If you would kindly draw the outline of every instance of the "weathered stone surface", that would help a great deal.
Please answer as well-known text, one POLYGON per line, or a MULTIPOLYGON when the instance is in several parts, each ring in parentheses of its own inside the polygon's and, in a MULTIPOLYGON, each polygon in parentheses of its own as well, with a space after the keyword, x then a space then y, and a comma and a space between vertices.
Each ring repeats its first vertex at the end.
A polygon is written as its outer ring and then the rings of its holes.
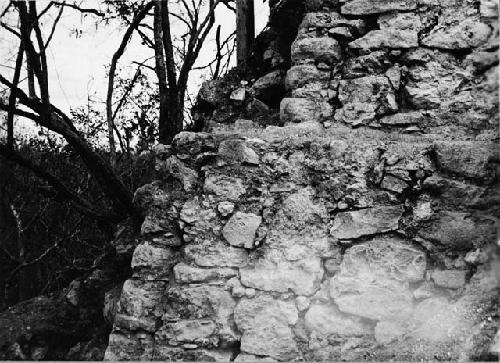
POLYGON ((448 302, 446 298, 439 297, 424 300, 417 305, 411 320, 409 321, 410 331, 409 335, 414 338, 424 341, 438 343, 451 342, 455 341, 460 336, 464 337, 470 331, 472 323, 467 317, 470 313, 467 312, 466 308, 458 303, 455 304, 448 302))
POLYGON ((310 27, 321 28, 347 27, 360 34, 364 32, 366 25, 364 20, 360 19, 348 19, 336 12, 309 12, 311 13, 306 13, 300 26, 299 33, 300 37, 300 30, 305 29, 312 28, 310 27))
POLYGON ((274 318, 288 325, 295 325, 298 320, 298 313, 293 301, 287 301, 276 299, 268 295, 260 295, 252 299, 244 298, 239 302, 235 310, 234 315, 235 322, 239 330, 245 331, 255 325, 255 318, 259 316, 264 316, 267 318, 274 318))
POLYGON ((287 292, 289 289, 300 295, 311 295, 314 291, 315 287, 321 279, 323 272, 320 258, 312 256, 304 257, 294 261, 288 261, 281 257, 271 256, 272 251, 265 257, 260 259, 252 266, 247 266, 240 269, 241 279, 242 284, 246 286, 255 288, 259 290, 278 292, 287 292))
POLYGON ((285 122, 319 122, 333 115, 333 107, 328 102, 302 98, 285 98, 281 101, 280 108, 280 119, 285 122))
POLYGON ((236 212, 229 220, 224 227, 222 233, 224 237, 230 245, 237 247, 252 248, 254 247, 254 241, 256 232, 263 218, 252 213, 236 212))
POLYGON ((294 325, 297 321, 298 317, 297 311, 293 302, 287 302, 274 299, 268 296, 263 295, 252 299, 242 299, 235 309, 235 321, 238 327, 243 333, 241 340, 241 351, 247 353, 268 356, 280 360, 287 360, 292 359, 297 355, 298 350, 290 325, 294 325))
POLYGON ((305 85, 318 84, 318 87, 323 88, 326 86, 330 78, 330 72, 321 71, 314 65, 309 65, 305 64, 303 65, 295 65, 290 68, 287 72, 286 76, 285 83, 287 89, 293 89, 301 87, 305 85))
POLYGON ((217 208, 222 217, 226 217, 231 214, 234 210, 234 203, 228 202, 222 202, 218 204, 217 208))
POLYGON ((162 167, 167 172, 176 178, 181 181, 185 191, 188 192, 192 191, 196 186, 198 182, 198 173, 194 170, 188 167, 181 161, 176 157, 172 156, 167 159, 162 167))
POLYGON ((199 347, 198 344, 190 343, 185 343, 176 347, 170 345, 166 342, 162 341, 159 337, 156 336, 153 360, 158 361, 181 361, 204 362, 230 362, 232 358, 232 352, 225 349, 208 349, 199 347))
POLYGON ((253 362, 258 361, 271 362, 275 362, 278 361, 274 359, 269 357, 261 357, 249 354, 240 353, 234 360, 234 362, 253 362))
POLYGON ((273 317, 267 317, 260 315, 255 318, 255 324, 244 332, 241 338, 241 351, 247 353, 258 355, 270 356, 281 361, 286 360, 292 360, 297 356, 299 351, 293 334, 291 328, 279 320, 273 317))
POLYGON ((130 279, 125 281, 119 303, 119 306, 115 315, 115 325, 130 331, 141 330, 150 331, 154 332, 158 325, 161 314, 159 311, 163 291, 165 287, 165 282, 143 282, 139 280, 134 280, 130 279))
POLYGON ((348 313, 376 320, 399 319, 405 319, 411 315, 413 308, 413 297, 407 283, 422 280, 426 265, 425 254, 396 238, 386 239, 375 239, 369 242, 354 246, 345 253, 340 272, 331 279, 330 286, 330 295, 343 313, 348 313))
POLYGON ((378 207, 362 209, 357 211, 347 212, 342 212, 337 214, 330 232, 335 238, 346 239, 358 238, 365 235, 370 235, 389 231, 397 229, 399 220, 402 216, 403 210, 403 206, 382 206, 378 207))
POLYGON ((135 248, 132 258, 131 266, 134 271, 142 276, 143 275, 149 279, 166 279, 169 274, 172 267, 176 262, 176 254, 169 248, 157 247, 148 242, 144 242, 135 248))
POLYGON ((187 245, 184 249, 184 252, 187 258, 194 261, 198 266, 207 267, 217 267, 221 266, 228 267, 238 267, 243 265, 246 263, 248 256, 248 252, 241 248, 229 246, 221 241, 213 243, 207 242, 208 243, 187 245))
POLYGON ((377 21, 379 25, 380 29, 408 30, 413 30, 417 31, 421 30, 422 26, 422 22, 418 14, 410 13, 391 13, 387 14, 384 14, 379 17, 377 21))
POLYGON ((464 286, 466 282, 466 276, 468 271, 464 270, 433 270, 430 274, 431 279, 435 282, 436 285, 447 288, 455 289, 460 288, 464 286))
POLYGON ((489 163, 495 158, 494 154, 497 150, 497 146, 486 142, 465 142, 455 141, 451 142, 438 142, 433 145, 436 152, 438 167, 445 171, 462 175, 471 178, 479 178, 491 176, 494 171, 489 167, 489 163))
POLYGON ((346 79, 357 78, 371 75, 382 74, 391 67, 392 63, 390 61, 386 50, 377 50, 365 55, 361 55, 357 57, 353 57, 346 60, 344 65, 343 72, 345 74, 344 78, 346 79))
POLYGON ((399 322, 395 322, 390 320, 388 321, 379 321, 376 326, 374 331, 374 335, 377 342, 383 344, 387 344, 393 341, 403 337, 406 332, 405 326, 399 322))
POLYGON ((104 361, 118 361, 137 360, 139 361, 152 360, 153 356, 154 340, 152 335, 141 332, 137 333, 119 332, 111 332, 109 339, 109 344, 104 357, 104 361))
POLYGON ((335 113, 335 120, 341 121, 355 125, 367 123, 375 119, 376 115, 382 115, 399 110, 396 101, 393 89, 387 77, 377 76, 368 76, 350 80, 344 80, 340 81, 338 93, 338 99, 344 106, 335 113))
POLYGON ((259 158, 255 151, 243 140, 235 139, 224 140, 224 141, 220 143, 218 151, 219 157, 222 160, 229 163, 238 163, 252 165, 259 165, 259 158))
POLYGON ((230 200, 237 200, 241 195, 245 193, 246 188, 241 179, 222 175, 220 176, 211 176, 207 177, 205 181, 204 188, 205 192, 215 194, 216 196, 224 198, 230 200))
POLYGON ((211 269, 201 268, 190 266, 184 263, 180 263, 173 267, 174 276, 176 283, 198 283, 211 281, 228 279, 238 275, 237 269, 227 268, 219 268, 211 269))
POLYGON ((297 62, 304 60, 315 60, 319 62, 324 62, 328 64, 332 64, 338 62, 341 58, 341 48, 339 44, 335 39, 326 37, 320 37, 316 38, 307 38, 297 39, 292 45, 291 51, 292 57, 292 61, 297 62))
POLYGON ((188 286, 172 287, 166 291, 166 295, 163 319, 166 322, 173 322, 181 320, 189 320, 198 319, 213 320, 217 327, 217 339, 221 345, 232 344, 238 340, 240 336, 234 331, 233 311, 236 304, 230 293, 222 287, 207 285, 192 285, 188 286))
POLYGON ((397 113, 393 115, 384 116, 379 120, 380 124, 384 125, 393 126, 403 126, 418 125, 424 117, 422 113, 418 111, 411 112, 404 112, 397 113))
POLYGON ((191 320, 181 320, 177 322, 164 324, 156 334, 158 338, 168 341, 172 344, 185 343, 195 343, 204 346, 209 346, 217 343, 217 340, 211 337, 216 331, 216 325, 212 320, 202 319, 193 319, 191 320))
POLYGON ((385 175, 380 185, 381 188, 384 189, 397 193, 402 193, 407 187, 408 189, 408 184, 404 181, 396 177, 389 175, 385 175))
POLYGON ((310 332, 314 332, 321 335, 327 336, 332 334, 336 334, 344 336, 348 336, 370 334, 372 333, 372 328, 360 318, 348 316, 340 312, 336 306, 332 304, 313 304, 305 314, 305 326, 310 332))
POLYGON ((445 210, 432 217, 430 221, 424 223, 419 229, 418 234, 422 237, 429 240, 438 242, 445 246, 452 249, 459 250, 468 249, 474 246, 480 246, 489 241, 493 241, 496 228, 494 221, 486 221, 476 222, 469 213, 450 211, 445 210))
POLYGON ((397 10, 405 11, 412 10, 416 9, 417 5, 417 0, 353 0, 348 2, 341 7, 341 13, 349 15, 365 15, 382 13, 389 12, 397 10))
POLYGON ((417 32, 413 30, 404 30, 388 28, 389 29, 373 30, 371 31, 364 36, 349 43, 349 48, 360 49, 379 49, 383 48, 398 49, 404 49, 416 47, 418 46, 418 39, 417 32))
POLYGON ((458 49, 467 49, 480 46, 483 43, 487 41, 491 31, 490 27, 486 24, 470 19, 469 19, 458 22, 458 24, 445 27, 438 28, 434 30, 425 38, 420 42, 425 46, 442 49, 458 49))
POLYGON ((240 103, 244 101, 246 97, 246 88, 244 87, 240 87, 231 92, 230 96, 230 100, 240 103))

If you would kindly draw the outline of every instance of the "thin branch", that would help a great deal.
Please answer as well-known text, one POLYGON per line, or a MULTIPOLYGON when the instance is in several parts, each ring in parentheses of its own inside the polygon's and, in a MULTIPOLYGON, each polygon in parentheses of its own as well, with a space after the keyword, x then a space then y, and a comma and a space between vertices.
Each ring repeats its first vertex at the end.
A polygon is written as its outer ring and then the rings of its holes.
POLYGON ((70 4, 63 2, 53 1, 54 5, 59 6, 65 6, 76 10, 83 14, 92 14, 103 18, 107 15, 105 13, 101 12, 96 9, 90 8, 83 8, 74 4, 70 4))
POLYGON ((20 76, 22 63, 23 59, 24 49, 23 43, 21 40, 19 47, 13 79, 9 99, 7 119, 7 147, 13 149, 14 145, 14 116, 16 105, 16 93, 15 89, 18 87, 20 76))
POLYGON ((44 48, 47 48, 54 34, 55 30, 56 27, 62 15, 64 9, 65 8, 61 6, 58 14, 52 26, 50 34, 44 46, 44 48))

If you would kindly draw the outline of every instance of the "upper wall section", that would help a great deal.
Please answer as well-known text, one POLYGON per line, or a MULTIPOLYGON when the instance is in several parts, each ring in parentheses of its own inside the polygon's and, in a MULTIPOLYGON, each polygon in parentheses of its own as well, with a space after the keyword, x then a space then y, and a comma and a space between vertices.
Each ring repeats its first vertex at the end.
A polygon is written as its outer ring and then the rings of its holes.
POLYGON ((288 96, 281 103, 281 120, 287 122, 320 121, 326 127, 339 124, 360 127, 378 128, 389 132, 427 134, 457 139, 478 140, 497 138, 498 118, 498 23, 496 1, 370 0, 351 0, 353 1, 329 3, 324 10, 306 13, 291 48, 292 66, 285 77, 288 96))

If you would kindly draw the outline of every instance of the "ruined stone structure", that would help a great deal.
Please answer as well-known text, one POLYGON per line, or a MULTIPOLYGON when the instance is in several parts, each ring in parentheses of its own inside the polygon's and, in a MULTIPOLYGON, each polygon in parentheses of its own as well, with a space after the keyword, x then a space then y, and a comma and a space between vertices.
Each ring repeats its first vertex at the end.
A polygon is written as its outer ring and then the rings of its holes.
MULTIPOLYGON (((154 150, 159 179, 137 190, 134 200, 147 214, 132 259, 133 276, 124 283, 117 305, 107 304, 108 313, 114 315, 114 327, 106 354, 106 359, 251 361, 260 360, 350 360, 491 359, 491 346, 498 324, 498 263, 495 258, 497 218, 500 210, 498 192, 498 23, 496 1, 436 0, 307 0, 303 19, 291 48, 291 66, 285 74, 286 97, 281 100, 280 116, 284 126, 260 126, 248 119, 214 127, 210 133, 180 133, 171 147, 159 146, 154 150)), ((279 86, 281 71, 272 70, 247 93, 265 94, 266 88, 279 86)))

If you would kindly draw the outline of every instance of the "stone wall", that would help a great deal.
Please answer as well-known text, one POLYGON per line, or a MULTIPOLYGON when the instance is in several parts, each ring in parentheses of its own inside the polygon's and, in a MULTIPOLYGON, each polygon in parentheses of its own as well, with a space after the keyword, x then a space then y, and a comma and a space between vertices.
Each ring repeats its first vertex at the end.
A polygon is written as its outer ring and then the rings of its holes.
POLYGON ((132 260, 133 276, 124 283, 117 306, 106 358, 113 360, 201 360, 205 361, 306 360, 350 360, 489 359, 495 356, 492 342, 499 323, 498 305, 500 268, 496 240, 499 211, 498 178, 498 37, 497 4, 493 1, 373 0, 329 1, 319 4, 307 2, 304 16, 291 50, 292 67, 286 73, 287 96, 281 102, 281 118, 285 126, 260 126, 248 119, 214 127, 212 133, 180 133, 170 147, 159 145, 154 151, 159 179, 137 190, 135 200, 146 216, 132 260))

